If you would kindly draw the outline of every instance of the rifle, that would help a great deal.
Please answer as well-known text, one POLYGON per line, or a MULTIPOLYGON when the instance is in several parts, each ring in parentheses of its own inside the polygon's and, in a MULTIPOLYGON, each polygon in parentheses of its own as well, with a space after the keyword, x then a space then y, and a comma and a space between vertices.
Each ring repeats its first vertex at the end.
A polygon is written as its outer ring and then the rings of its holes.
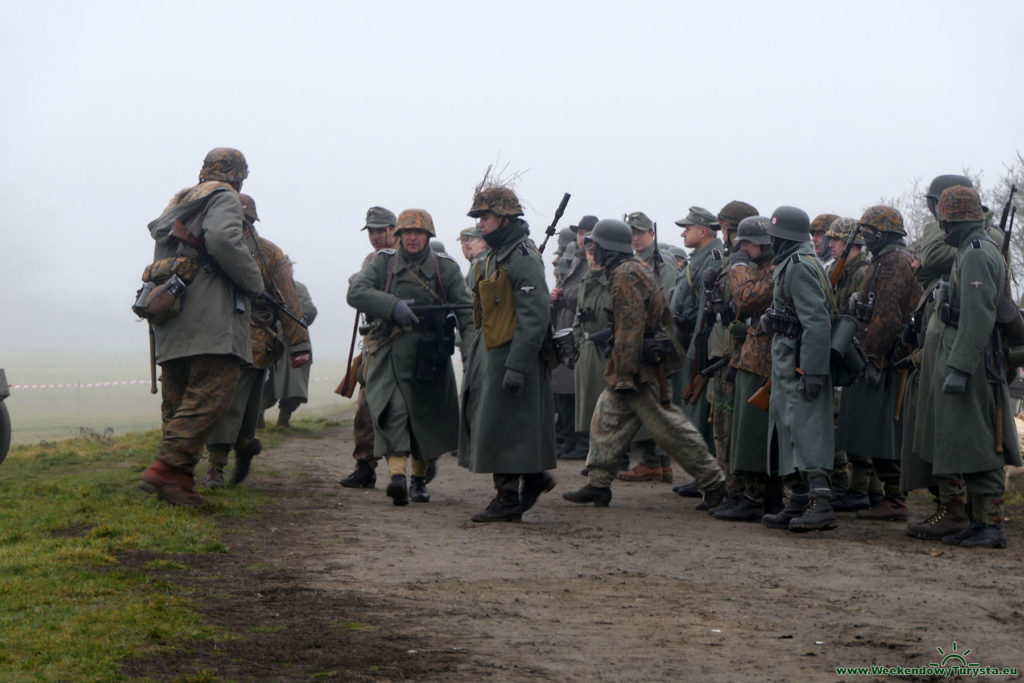
POLYGON ((308 329, 307 323, 293 314, 282 301, 275 298, 269 292, 265 292, 262 300, 269 304, 279 312, 289 318, 304 329, 308 329))
POLYGON ((691 376, 688 384, 684 390, 682 397, 685 402, 692 405, 698 401, 708 383, 709 377, 703 373, 701 366, 707 351, 708 314, 708 310, 701 310, 701 326, 697 332, 696 345, 696 354, 690 369, 691 376))
POLYGON ((563 214, 570 198, 570 193, 566 192, 563 197, 555 213, 553 221, 546 229, 546 236, 538 250, 542 255, 550 237, 554 235, 556 231, 556 225, 563 214))
POLYGON ((158 393, 156 371, 156 358, 155 335, 153 325, 148 323, 149 333, 150 365, 151 384, 150 393, 154 394, 158 393))
POLYGON ((359 311, 356 311, 347 365, 347 373, 333 392, 347 398, 351 398, 354 392, 357 381, 358 371, 361 364, 362 354, 360 355, 359 362, 353 365, 353 358, 356 339, 358 333, 359 311))
POLYGON ((661 284, 659 268, 659 264, 661 259, 658 238, 657 223, 653 221, 654 243, 654 270, 655 278, 660 287, 661 284))
POLYGON ((422 313, 434 311, 449 310, 467 310, 473 308, 473 304, 448 304, 426 305, 413 305, 409 308, 415 313, 422 313))
MULTIPOLYGON (((845 247, 839 258, 834 265, 833 271, 829 278, 830 287, 835 288, 844 270, 848 260, 849 254, 860 231, 860 225, 858 224, 849 238, 845 247)), ((769 410, 770 395, 772 384, 772 379, 770 376, 766 382, 748 399, 748 403, 765 411, 769 410)))
POLYGON ((1017 209, 1014 205, 1011 210, 1013 196, 1016 192, 1017 188, 1015 184, 1011 184, 1011 189, 1001 214, 999 229, 1003 236, 1002 252, 1005 260, 1009 263, 1009 247, 1012 229, 1012 224, 1017 209))

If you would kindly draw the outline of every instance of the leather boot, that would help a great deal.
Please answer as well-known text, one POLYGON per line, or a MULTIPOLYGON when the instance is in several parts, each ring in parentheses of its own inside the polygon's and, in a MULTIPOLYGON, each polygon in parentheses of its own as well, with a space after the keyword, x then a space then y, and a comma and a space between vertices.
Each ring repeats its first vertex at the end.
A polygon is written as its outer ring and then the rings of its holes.
POLYGON ((662 481, 662 469, 660 466, 655 468, 647 465, 641 462, 632 469, 618 474, 617 478, 623 481, 633 482, 662 481))
POLYGON ((520 498, 521 504, 521 512, 524 513, 533 507, 539 498, 544 493, 549 492, 555 488, 556 483, 553 477, 545 471, 523 475, 522 489, 520 498))
POLYGON ((974 533, 960 542, 960 547, 973 548, 1007 548, 1007 536, 1002 524, 988 524, 982 523, 981 527, 974 533))
POLYGON ((430 460, 427 465, 425 475, 424 474, 425 482, 428 484, 432 482, 436 476, 437 472, 437 459, 433 460, 430 460))
POLYGON ((702 500, 695 506, 695 510, 708 511, 722 504, 726 499, 728 495, 728 489, 727 485, 724 481, 704 492, 702 500))
POLYGON ((486 523, 493 522, 517 522, 521 521, 522 512, 518 494, 510 491, 498 490, 496 495, 482 511, 475 514, 470 518, 474 522, 486 523))
POLYGON ((816 496, 811 498, 799 515, 791 520, 788 527, 790 531, 801 533, 816 530, 830 530, 838 527, 836 515, 830 504, 827 496, 816 496))
POLYGON ((673 473, 672 469, 671 464, 666 464, 661 467, 661 481, 665 483, 672 483, 673 479, 673 473))
POLYGON ((410 478, 410 486, 409 497, 412 502, 430 502, 430 496, 426 486, 426 481, 424 477, 412 476, 410 478))
POLYGON ((764 502, 755 500, 744 494, 739 497, 733 506, 723 510, 722 506, 711 511, 711 515, 717 519, 724 521, 741 522, 757 522, 762 520, 766 512, 764 502))
POLYGON ((580 504, 592 503, 598 507, 604 507, 608 506, 612 498, 612 493, 610 488, 603 488, 588 484, 575 491, 570 491, 563 494, 563 498, 570 502, 580 504))
POLYGON ((859 491, 850 488, 843 496, 831 502, 831 508, 837 512, 845 512, 871 509, 872 504, 868 493, 859 491))
POLYGON ((167 502, 173 505, 199 506, 205 501, 194 489, 192 475, 172 468, 161 460, 156 460, 143 472, 139 487, 146 492, 154 493, 167 502))
POLYGON ((403 506, 408 504, 409 500, 409 493, 407 487, 406 479, 405 475, 395 474, 391 478, 386 490, 386 495, 391 498, 395 506, 403 506))
POLYGON ((907 522, 909 515, 909 510, 904 497, 886 497, 878 504, 867 510, 857 510, 856 517, 860 519, 907 522))
POLYGON ((279 410, 279 414, 277 422, 277 427, 281 428, 290 429, 291 427, 290 422, 290 418, 293 412, 293 411, 282 408, 279 410))
POLYGON ((672 488, 673 492, 683 497, 703 497, 695 480, 685 484, 681 484, 672 488))
POLYGON ((743 490, 738 491, 730 491, 725 500, 719 505, 709 510, 709 514, 710 514, 718 519, 718 514, 726 511, 738 505, 743 497, 743 490))
POLYGON ((761 521, 764 526, 775 529, 788 529, 790 521, 801 514, 805 506, 808 504, 809 496, 806 489, 801 490, 793 489, 784 508, 777 513, 773 514, 765 514, 761 521))
POLYGON ((208 488, 223 488, 225 484, 223 473, 221 469, 214 468, 210 467, 207 471, 204 481, 204 486, 208 488))
POLYGON ((951 501, 946 504, 938 504, 936 511, 928 518, 920 522, 907 526, 906 533, 909 537, 925 540, 940 540, 948 536, 952 536, 966 529, 970 524, 963 501, 951 501))
POLYGON ((943 543, 948 545, 959 546, 963 541, 977 533, 985 526, 983 522, 979 520, 974 520, 969 526, 957 533, 946 536, 941 539, 943 543))
POLYGON ((262 451, 262 444, 258 438, 252 438, 240 449, 236 448, 235 461, 235 467, 231 476, 231 480, 233 484, 240 484, 249 474, 252 459, 262 451))
POLYGON ((341 486, 349 488, 366 488, 371 489, 375 487, 376 479, 375 465, 365 460, 358 460, 354 471, 339 482, 341 486))

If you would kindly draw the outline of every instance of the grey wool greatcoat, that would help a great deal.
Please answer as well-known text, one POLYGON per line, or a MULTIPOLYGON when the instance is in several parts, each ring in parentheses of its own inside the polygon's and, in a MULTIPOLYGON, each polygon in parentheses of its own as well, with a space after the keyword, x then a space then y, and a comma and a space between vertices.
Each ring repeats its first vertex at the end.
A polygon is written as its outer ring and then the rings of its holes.
POLYGON ((1020 448, 1010 401, 997 383, 987 375, 985 364, 986 347, 989 343, 995 323, 997 305, 1006 283, 1005 265, 1000 249, 986 233, 982 223, 958 223, 961 239, 956 258, 950 273, 949 301, 959 302, 960 314, 958 325, 942 326, 930 386, 930 411, 925 416, 924 434, 931 439, 930 446, 924 450, 931 455, 933 472, 939 476, 1002 469, 1005 464, 1021 466, 1020 448), (969 374, 965 395, 943 394, 942 387, 951 368, 969 374), (1002 404, 1002 455, 996 452, 997 407, 1002 404))
POLYGON ((162 363, 176 359, 201 355, 231 355, 246 363, 252 363, 252 344, 250 334, 251 297, 260 296, 264 290, 263 279, 258 265, 245 240, 243 229, 243 209, 237 193, 229 184, 218 181, 207 181, 177 193, 162 215, 147 225, 155 243, 154 262, 177 256, 194 257, 206 262, 187 286, 179 313, 161 324, 154 326, 157 362, 162 363), (188 224, 201 214, 203 220, 195 221, 192 234, 204 245, 207 254, 171 235, 175 220, 188 224), (240 310, 236 310, 236 292, 240 310))
POLYGON ((578 292, 577 312, 573 327, 579 353, 575 368, 575 429, 580 432, 589 432, 591 420, 600 394, 605 387, 604 374, 607 363, 603 347, 585 338, 585 334, 590 334, 605 329, 611 324, 612 304, 609 279, 604 270, 590 270, 581 283, 578 292))
POLYGON ((548 368, 539 355, 550 321, 550 295, 546 284, 543 262, 528 234, 526 223, 519 218, 499 230, 500 235, 490 240, 491 249, 485 262, 479 266, 479 275, 474 304, 479 305, 480 281, 494 278, 501 269, 506 270, 514 297, 515 323, 513 336, 510 342, 488 349, 482 331, 473 342, 466 367, 461 404, 460 438, 458 452, 459 464, 476 473, 520 474, 535 473, 556 467, 554 427, 554 407, 548 368), (524 394, 517 397, 503 390, 502 383, 507 367, 525 374, 524 394))
MULTIPOLYGON (((286 348, 284 353, 278 358, 272 372, 272 378, 275 396, 280 400, 299 398, 302 403, 308 402, 309 384, 312 362, 308 362, 298 369, 291 368, 290 357, 294 351, 285 342, 286 348)), ((295 288, 301 307, 303 319, 310 327, 314 321, 318 312, 312 300, 307 287, 299 281, 294 281, 295 288)), ((277 330, 282 331, 280 324, 277 330)), ((284 336, 282 332, 282 342, 284 336)))
MULTIPOLYGON (((581 282, 589 271, 585 252, 578 249, 569 271, 562 279, 560 284, 562 291, 560 298, 551 306, 556 315, 553 324, 554 331, 572 327, 577 309, 578 293, 581 282)), ((563 394, 575 394, 573 370, 561 364, 551 370, 551 384, 553 392, 563 394)))
MULTIPOLYGON (((433 378, 417 378, 417 362, 421 341, 428 334, 427 323, 437 315, 442 320, 446 313, 442 311, 417 313, 421 323, 412 329, 404 329, 392 324, 392 312, 399 300, 413 300, 411 307, 447 303, 465 306, 454 311, 464 343, 475 336, 470 306, 471 300, 460 269, 452 257, 426 248, 423 259, 418 265, 410 262, 402 249, 382 249, 350 283, 346 302, 369 317, 382 321, 381 327, 367 335, 366 398, 375 427, 381 427, 393 392, 400 391, 408 409, 413 457, 423 460, 431 460, 456 449, 458 442, 458 392, 450 359, 439 375, 433 378), (390 289, 387 293, 389 263, 392 269, 390 289), (440 266, 440 283, 435 265, 440 266)), ((375 441, 375 455, 387 455, 383 439, 378 437, 375 441)))
POLYGON ((769 411, 769 443, 774 435, 778 442, 778 475, 783 476, 814 469, 831 470, 834 458, 833 391, 829 372, 831 325, 831 306, 826 291, 827 281, 810 242, 805 242, 775 258, 773 309, 797 316, 802 327, 800 336, 793 338, 777 333, 772 337, 772 386, 769 411), (818 397, 809 401, 798 388, 799 376, 798 367, 804 374, 824 376, 824 384, 818 397))

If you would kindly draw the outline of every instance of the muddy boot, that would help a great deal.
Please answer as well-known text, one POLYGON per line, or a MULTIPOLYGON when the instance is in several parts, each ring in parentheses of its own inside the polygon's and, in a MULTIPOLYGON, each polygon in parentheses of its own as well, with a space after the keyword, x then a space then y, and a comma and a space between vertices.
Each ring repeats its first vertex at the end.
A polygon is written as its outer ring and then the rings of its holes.
POLYGON ((827 495, 821 496, 816 495, 811 497, 799 516, 792 519, 789 524, 788 529, 793 532, 802 533, 815 530, 830 530, 838 527, 837 517, 829 502, 827 495))
POLYGON ((412 502, 430 502, 430 496, 426 486, 426 482, 425 478, 416 476, 410 476, 410 488, 409 497, 412 502))
POLYGON ((277 427, 287 429, 291 429, 290 418, 293 412, 292 410, 288 410, 284 408, 280 408, 277 423, 277 427))
POLYGON ((673 473, 672 469, 671 464, 666 464, 661 467, 661 481, 665 483, 672 483, 673 479, 673 473))
POLYGON ((725 501, 728 496, 728 488, 726 483, 723 481, 704 492, 702 500, 695 506, 695 510, 708 511, 719 506, 725 501))
POLYGON ((762 520, 766 513, 766 509, 763 501, 758 501, 745 494, 739 497, 733 506, 723 510, 721 506, 711 511, 711 515, 717 519, 724 521, 739 522, 757 522, 762 520))
POLYGON ((688 483, 675 486, 672 490, 675 493, 683 497, 701 497, 702 495, 696 481, 695 480, 688 483))
POLYGON ((252 459, 262 451, 262 444, 258 438, 253 438, 246 443, 242 448, 236 449, 235 462, 235 467, 231 476, 231 482, 236 485, 241 483, 248 475, 250 470, 252 459))
POLYGON ((486 523, 493 522, 521 522, 522 511, 518 494, 505 490, 498 490, 496 495, 490 502, 484 510, 475 514, 470 518, 474 522, 486 523))
POLYGON ((612 498, 612 493, 610 488, 603 488, 588 484, 575 491, 570 491, 563 494, 563 499, 573 503, 581 504, 592 503, 598 507, 604 507, 608 506, 612 498))
POLYGON ((437 460, 430 460, 427 465, 424 477, 426 483, 428 484, 432 482, 436 476, 437 472, 437 460))
POLYGON ((341 486, 349 488, 374 488, 376 481, 375 463, 373 464, 365 460, 358 460, 355 470, 339 482, 341 486))
POLYGON ((981 523, 977 531, 960 542, 960 547, 971 548, 1007 548, 1007 536, 1002 524, 989 524, 981 523))
POLYGON ((769 528, 776 529, 788 529, 790 521, 801 514, 804 508, 808 503, 809 499, 808 490, 805 485, 793 487, 789 498, 784 508, 775 514, 767 513, 761 520, 763 525, 769 528))
POLYGON ((970 524, 963 501, 952 501, 947 504, 939 504, 935 512, 925 520, 907 526, 906 533, 909 537, 925 540, 940 540, 948 536, 952 536, 965 530, 970 524))
POLYGON ((631 482, 662 481, 662 469, 660 466, 656 467, 652 467, 641 462, 637 466, 630 470, 624 472, 620 472, 617 476, 619 480, 631 482))
POLYGON ((200 505, 205 501, 194 489, 193 475, 174 469, 162 461, 156 460, 143 472, 139 488, 149 493, 154 493, 170 504, 196 506, 200 505))
POLYGON ((858 491, 850 488, 842 497, 831 502, 831 508, 837 512, 845 512, 871 509, 872 505, 867 491, 858 491))
POLYGON ((867 510, 860 510, 856 513, 856 517, 860 519, 907 522, 909 515, 909 510, 904 497, 885 497, 881 502, 867 510))
POLYGON ((539 498, 544 493, 549 492, 555 488, 556 483, 553 477, 547 471, 543 471, 538 473, 527 474, 523 476, 521 496, 521 512, 524 513, 533 507, 539 498))
POLYGON ((212 467, 207 470, 207 473, 204 482, 204 486, 208 488, 223 488, 225 485, 222 469, 212 468, 212 467))
POLYGON ((395 506, 403 506, 408 504, 409 500, 409 494, 405 475, 396 474, 391 476, 390 481, 386 489, 386 495, 391 498, 395 506))
POLYGON ((719 514, 731 509, 741 503, 743 495, 743 491, 730 491, 725 500, 719 505, 709 510, 709 514, 717 518, 719 514))
POLYGON ((963 541, 969 538, 980 531, 985 525, 980 520, 976 520, 967 527, 959 532, 946 536, 941 539, 942 543, 949 545, 957 546, 961 545, 963 541))

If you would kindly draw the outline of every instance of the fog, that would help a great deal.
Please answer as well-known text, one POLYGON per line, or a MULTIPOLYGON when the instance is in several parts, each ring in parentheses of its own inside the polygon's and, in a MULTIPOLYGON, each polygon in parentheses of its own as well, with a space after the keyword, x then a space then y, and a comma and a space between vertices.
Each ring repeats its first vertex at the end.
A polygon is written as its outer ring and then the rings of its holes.
POLYGON ((464 226, 474 186, 492 162, 516 172, 533 236, 539 240, 564 191, 573 193, 563 227, 587 213, 610 217, 641 209, 658 221, 663 242, 682 244, 673 222, 697 204, 716 212, 728 201, 742 198, 767 213, 780 204, 855 216, 881 197, 902 193, 913 180, 969 168, 994 181, 1022 145, 1020 71, 1024 4, 1017 2, 938 2, 490 3, 66 2, 5 2, 0 41, 5 106, 0 111, 0 208, 3 212, 0 356, 35 353, 41 363, 61 351, 124 351, 126 374, 146 379, 146 330, 128 310, 154 247, 145 225, 160 214, 174 192, 195 182, 203 157, 212 146, 237 146, 247 157, 251 173, 243 188, 258 202, 261 232, 288 252, 321 313, 311 330, 316 358, 346 355, 353 317, 344 300, 348 279, 370 248, 361 229, 366 207, 423 208, 432 213, 440 238, 464 266, 455 238, 464 226))

